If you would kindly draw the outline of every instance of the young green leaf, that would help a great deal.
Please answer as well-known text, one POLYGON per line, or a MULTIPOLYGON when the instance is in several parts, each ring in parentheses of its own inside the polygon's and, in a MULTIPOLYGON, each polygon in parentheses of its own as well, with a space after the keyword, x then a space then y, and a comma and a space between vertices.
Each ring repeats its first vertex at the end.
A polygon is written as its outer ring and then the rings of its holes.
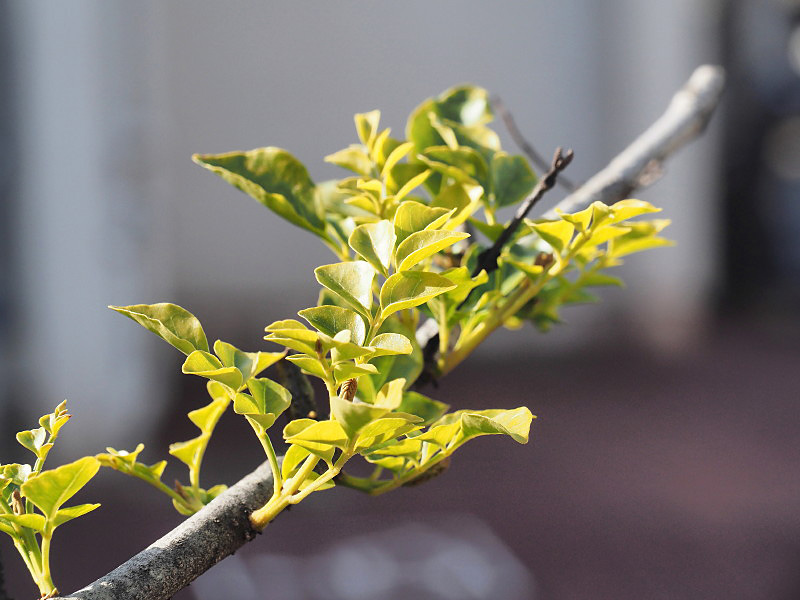
POLYGON ((557 252, 561 252, 568 246, 575 230, 574 224, 563 220, 557 221, 543 221, 530 223, 531 228, 545 241, 553 247, 557 252))
POLYGON ((373 162, 360 145, 350 145, 349 147, 338 151, 325 157, 325 162, 331 163, 354 172, 361 175, 370 176, 373 170, 373 162))
POLYGON ((405 335, 394 333, 382 333, 373 338, 370 346, 373 350, 371 353, 371 358, 387 355, 405 355, 413 353, 413 347, 410 340, 405 335))
POLYGON ((291 402, 291 394, 286 388, 267 378, 250 379, 247 384, 252 395, 238 393, 234 399, 234 412, 244 415, 257 423, 266 430, 271 427, 274 422, 289 406, 291 402))
POLYGON ((59 508, 80 490, 98 471, 100 464, 94 457, 89 456, 53 469, 42 472, 29 478, 21 487, 21 493, 40 509, 48 521, 53 521, 59 508))
POLYGON ((477 412, 466 412, 461 415, 461 423, 462 433, 466 439, 489 434, 503 434, 508 435, 517 442, 523 444, 528 442, 529 431, 533 416, 528 408, 524 407, 510 410, 493 409, 477 412))
POLYGON ((170 303, 160 303, 151 305, 108 306, 113 310, 128 317, 163 339, 185 354, 188 355, 197 350, 207 352, 209 348, 205 334, 199 320, 193 315, 181 307, 170 303))
POLYGON ((380 110, 374 110, 369 112, 357 114, 354 117, 355 124, 358 136, 362 143, 369 148, 371 146, 377 135, 380 118, 380 110))
POLYGON ((321 237, 325 237, 324 223, 318 214, 314 201, 314 185, 305 167, 287 151, 273 147, 266 147, 244 152, 234 152, 217 155, 193 155, 193 161, 220 176, 227 182, 249 195, 288 221, 321 237))
POLYGON ((381 318, 383 319, 398 311, 418 306, 439 295, 447 292, 457 287, 446 278, 433 273, 420 271, 403 271, 390 276, 383 285, 380 292, 381 318))
POLYGON ((499 152, 493 156, 490 166, 491 180, 491 191, 490 196, 492 205, 498 208, 517 204, 530 194, 537 182, 537 178, 524 157, 520 156, 510 156, 503 152, 499 152))
POLYGON ((242 385, 244 380, 241 371, 234 366, 224 367, 217 357, 207 352, 199 351, 194 351, 187 358, 182 366, 182 373, 196 375, 219 382, 235 391, 239 389, 242 385))
MULTIPOLYGON (((331 414, 342 427, 348 438, 354 439, 359 430, 371 422, 384 416, 389 412, 389 408, 378 407, 368 404, 350 401, 337 396, 330 397, 331 410, 331 414)), ((293 438, 292 442, 296 443, 293 438)))
POLYGON ((392 254, 396 241, 396 237, 393 224, 385 219, 374 223, 367 223, 357 226, 353 231, 348 240, 350 247, 360 255, 384 276, 388 276, 388 270, 390 266, 392 254))
MULTIPOLYGON (((339 422, 331 420, 325 421, 314 421, 309 425, 293 435, 286 437, 286 442, 290 444, 296 444, 315 452, 322 450, 327 452, 331 447, 344 448, 347 444, 348 438, 342 426, 339 422)), ((287 426, 285 433, 290 428, 287 426)))
POLYGON ((301 310, 298 314, 321 332, 333 338, 342 331, 347 330, 351 332, 351 339, 354 344, 359 345, 363 344, 366 336, 366 326, 362 317, 352 310, 336 306, 326 305, 301 310))
POLYGON ((429 207, 419 202, 409 200, 400 204, 395 214, 393 222, 397 240, 397 244, 401 244, 408 236, 419 231, 437 229, 443 226, 456 209, 435 208, 429 207))
POLYGON ((244 352, 230 344, 217 340, 214 344, 214 351, 224 367, 234 367, 241 373, 243 381, 247 381, 281 359, 285 354, 282 352, 244 352))
POLYGON ((437 230, 429 230, 412 233, 396 248, 395 259, 398 271, 407 271, 434 254, 468 237, 469 233, 437 230))
POLYGON ((371 319, 370 311, 372 303, 372 283, 375 273, 374 268, 364 261, 354 261, 352 262, 344 262, 318 267, 314 272, 318 282, 339 296, 346 302, 367 319, 371 319))
POLYGON ((341 362, 334 365, 334 377, 337 385, 341 385, 347 380, 360 377, 365 375, 378 373, 377 368, 373 365, 368 363, 357 365, 350 362, 341 362))

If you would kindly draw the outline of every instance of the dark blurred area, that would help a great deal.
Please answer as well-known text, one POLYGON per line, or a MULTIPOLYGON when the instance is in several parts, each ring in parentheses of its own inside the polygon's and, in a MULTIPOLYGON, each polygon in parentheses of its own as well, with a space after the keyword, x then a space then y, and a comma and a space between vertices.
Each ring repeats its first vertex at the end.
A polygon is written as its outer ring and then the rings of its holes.
MULTIPOLYGON (((571 180, 583 180, 599 169, 656 118, 697 64, 714 61, 728 71, 724 103, 705 136, 670 162, 663 180, 638 195, 664 208, 676 247, 632 257, 622 272, 629 289, 608 291, 600 305, 569 308, 566 323, 545 336, 530 329, 505 333, 427 393, 458 408, 529 406, 536 415, 529 446, 487 437, 460 449, 448 471, 427 483, 372 499, 345 488, 318 494, 270 524, 264 535, 177 595, 186 599, 533 598, 545 600, 671 598, 800 599, 800 106, 800 4, 787 0, 730 0, 662 5, 626 0, 549 3, 409 2, 400 7, 337 3, 140 3, 78 1, 64 6, 11 0, 0 9, 0 229, 0 375, 0 450, 3 463, 28 459, 12 437, 67 396, 73 415, 52 462, 144 441, 146 463, 166 458, 168 444, 196 435, 184 414, 204 399, 203 381, 179 375, 181 360, 159 341, 103 306, 173 300, 199 315, 207 332, 246 349, 260 349, 263 325, 291 315, 317 297, 311 269, 331 259, 310 238, 189 164, 188 155, 276 144, 294 151, 318 181, 342 175, 320 158, 354 140, 351 113, 379 107, 397 134, 415 104, 459 81, 473 81, 502 96, 522 130, 544 155, 557 144, 577 151, 571 180)), ((75 501, 103 503, 103 508, 61 529, 54 542, 54 573, 61 590, 75 590, 109 571, 182 521, 167 500, 139 482, 103 471, 75 501)), ((203 483, 233 483, 256 466, 261 451, 247 424, 230 416, 221 422, 204 463, 203 483)), ((9 594, 18 600, 36 593, 10 543, 3 538, 0 548, 9 594)), ((164 481, 187 477, 179 465, 169 464, 164 481)), ((517 151, 498 124, 505 148, 517 151)))

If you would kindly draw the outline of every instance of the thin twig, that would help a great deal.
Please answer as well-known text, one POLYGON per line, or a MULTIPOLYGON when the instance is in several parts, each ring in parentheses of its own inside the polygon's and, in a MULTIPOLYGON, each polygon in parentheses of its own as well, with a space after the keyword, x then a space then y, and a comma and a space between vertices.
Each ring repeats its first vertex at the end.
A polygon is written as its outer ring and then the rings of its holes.
MULTIPOLYGON (((514 142, 528 157, 534 164, 537 168, 543 171, 548 168, 548 164, 545 158, 528 142, 519 129, 512 114, 499 96, 493 96, 491 100, 491 104, 500 117, 514 142)), ((573 192, 577 188, 567 177, 561 176, 557 182, 569 192, 573 192)))
MULTIPOLYGON (((570 164, 574 155, 570 148, 564 155, 560 146, 555 152, 547 173, 540 179, 530 194, 520 205, 514 217, 491 246, 479 254, 476 266, 472 273, 473 277, 485 270, 488 275, 498 268, 497 260, 506 244, 511 240, 530 211, 555 184, 561 172, 570 164)), ((432 382, 435 388, 438 374, 436 356, 438 352, 440 339, 437 327, 433 334, 429 336, 422 348, 423 362, 423 371, 414 384, 415 389, 419 389, 432 382)), ((470 296, 461 303, 466 305, 470 296)))
POLYGON ((526 218, 530 211, 555 184, 560 174, 571 162, 574 155, 571 149, 562 154, 562 148, 558 147, 556 150, 548 171, 538 182, 531 194, 521 203, 514 217, 491 247, 480 253, 473 276, 477 275, 483 269, 489 274, 498 268, 497 260, 504 247, 517 231, 522 222, 526 218))

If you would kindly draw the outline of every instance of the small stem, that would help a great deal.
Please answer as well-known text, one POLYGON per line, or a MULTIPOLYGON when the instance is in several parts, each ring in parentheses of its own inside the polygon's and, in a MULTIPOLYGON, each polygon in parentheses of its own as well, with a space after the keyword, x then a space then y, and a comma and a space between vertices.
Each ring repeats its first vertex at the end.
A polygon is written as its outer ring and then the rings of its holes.
POLYGON ((310 455, 305 460, 302 466, 296 475, 285 482, 285 488, 279 494, 274 494, 267 504, 253 512, 250 516, 250 522, 253 528, 258 531, 262 531, 279 513, 289 505, 291 496, 295 494, 301 485, 313 471, 320 459, 314 455, 310 455))
POLYGON ((353 453, 343 453, 332 467, 331 467, 301 492, 291 496, 288 500, 290 504, 296 504, 312 493, 316 491, 333 478, 340 473, 341 469, 347 461, 352 457, 353 453))
POLYGON ((50 554, 50 546, 52 534, 48 534, 42 533, 42 545, 41 549, 42 553, 42 566, 41 581, 39 586, 43 596, 48 595, 54 595, 57 591, 52 579, 50 571, 50 564, 49 560, 50 554))
POLYGON ((441 368, 445 361, 448 354, 449 346, 449 329, 447 321, 447 305, 441 298, 439 301, 439 313, 438 317, 439 325, 439 367, 441 368))
POLYGON ((259 435, 259 440, 267 456, 273 475, 274 491, 274 495, 279 495, 282 485, 282 476, 275 451, 270 439, 265 430, 262 430, 262 435, 259 435))

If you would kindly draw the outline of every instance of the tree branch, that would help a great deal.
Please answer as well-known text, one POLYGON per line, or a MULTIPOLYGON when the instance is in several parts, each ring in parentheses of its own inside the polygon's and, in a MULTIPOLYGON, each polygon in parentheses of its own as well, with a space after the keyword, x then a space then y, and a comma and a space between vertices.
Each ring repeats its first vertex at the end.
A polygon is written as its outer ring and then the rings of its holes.
MULTIPOLYGON (((611 204, 627 197, 635 190, 650 184, 660 175, 663 162, 688 142, 699 136, 705 129, 718 103, 724 87, 724 69, 718 66, 704 65, 697 68, 688 80, 673 97, 668 107, 661 117, 604 168, 542 217, 546 219, 558 219, 557 209, 564 212, 573 212, 583 209, 595 201, 611 204)), ((418 328, 416 337, 420 346, 425 348, 430 340, 439 333, 435 320, 429 319, 418 328)))
POLYGON ((264 463, 187 520, 126 562, 88 586, 64 598, 78 600, 166 600, 217 563, 256 537, 257 533, 250 525, 249 514, 265 504, 272 494, 272 476, 268 465, 264 463))
POLYGON ((675 94, 663 115, 621 153, 611 161, 608 165, 541 218, 554 219, 558 217, 556 211, 573 212, 583 209, 596 200, 609 204, 626 198, 635 190, 652 183, 660 176, 663 161, 703 132, 719 102, 724 85, 724 71, 720 66, 704 65, 697 68, 681 89, 675 94))
MULTIPOLYGON (((64 598, 78 600, 122 600, 131 599, 166 600, 225 557, 231 554, 257 535, 249 523, 249 514, 268 500, 272 492, 272 479, 268 466, 262 465, 185 522, 119 567, 90 585, 64 598)), ((696 70, 688 82, 675 96, 663 116, 603 170, 559 204, 557 208, 570 212, 581 209, 596 200, 610 203, 623 198, 643 184, 642 177, 652 173, 652 165, 659 164, 683 145, 702 132, 718 102, 722 90, 724 75, 721 67, 703 66, 696 70)), ((550 210, 544 218, 553 218, 556 214, 550 210)), ((429 338, 422 338, 422 347, 427 343, 429 338)))
POLYGON ((548 171, 538 182, 531 193, 520 205, 514 217, 491 247, 480 253, 473 276, 479 274, 481 270, 491 273, 498 268, 497 259, 500 255, 503 248, 516 232, 522 222, 527 216, 530 211, 555 184, 560 173, 569 165, 573 158, 573 153, 571 149, 562 155, 562 147, 555 150, 554 156, 548 171))

